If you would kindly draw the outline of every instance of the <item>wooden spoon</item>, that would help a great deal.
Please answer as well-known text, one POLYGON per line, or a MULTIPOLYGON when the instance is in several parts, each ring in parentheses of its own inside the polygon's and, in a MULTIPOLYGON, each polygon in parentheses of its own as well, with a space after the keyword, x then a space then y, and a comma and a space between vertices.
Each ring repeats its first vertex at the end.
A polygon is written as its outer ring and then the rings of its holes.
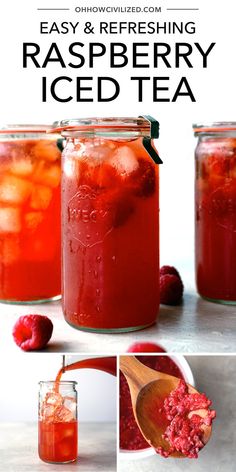
MULTIPOLYGON (((164 414, 163 415, 159 412, 164 400, 178 385, 180 379, 175 377, 152 369, 144 365, 133 356, 120 356, 120 369, 126 378, 130 391, 133 410, 136 421, 142 434, 148 443, 156 449, 162 447, 165 451, 169 451, 170 447, 169 442, 163 439, 163 435, 169 423, 164 414)), ((205 444, 209 441, 211 433, 212 426, 202 425, 203 435, 202 440, 205 444)), ((205 408, 190 413, 189 417, 196 414, 203 418, 207 416, 208 412, 205 408)), ((174 452, 169 455, 173 457, 187 457, 179 452, 174 452)), ((200 393, 188 384, 188 393, 200 393)))

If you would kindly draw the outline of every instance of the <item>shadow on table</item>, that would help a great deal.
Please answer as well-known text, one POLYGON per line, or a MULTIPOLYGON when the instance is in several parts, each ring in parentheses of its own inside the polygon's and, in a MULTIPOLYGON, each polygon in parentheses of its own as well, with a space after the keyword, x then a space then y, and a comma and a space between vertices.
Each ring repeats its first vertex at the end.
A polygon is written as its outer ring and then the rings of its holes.
POLYGON ((115 453, 114 456, 114 460, 113 462, 110 455, 102 454, 101 455, 96 452, 94 453, 90 452, 87 456, 86 454, 79 455, 77 462, 73 464, 82 465, 80 466, 84 468, 82 469, 89 472, 92 471, 98 471, 100 470, 104 472, 115 472, 116 470, 116 466, 115 453))
POLYGON ((194 303, 194 296, 191 294, 186 294, 182 302, 178 305, 173 306, 167 305, 160 305, 160 309, 159 320, 160 324, 164 324, 166 325, 170 324, 173 326, 182 323, 182 319, 188 310, 188 307, 194 303))

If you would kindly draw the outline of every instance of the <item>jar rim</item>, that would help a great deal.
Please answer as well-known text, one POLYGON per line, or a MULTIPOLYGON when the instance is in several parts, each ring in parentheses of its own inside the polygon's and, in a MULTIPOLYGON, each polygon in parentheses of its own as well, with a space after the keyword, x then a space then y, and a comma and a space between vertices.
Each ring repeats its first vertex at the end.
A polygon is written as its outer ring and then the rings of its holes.
POLYGON ((64 380, 56 382, 55 380, 48 380, 46 381, 39 381, 38 384, 40 385, 47 384, 51 384, 68 385, 76 385, 79 383, 76 381, 64 380))
POLYGON ((46 124, 48 125, 36 124, 7 124, 0 127, 0 134, 16 134, 39 133, 41 134, 49 132, 49 131, 52 127, 52 125, 46 124))
POLYGON ((227 132, 236 131, 236 122, 232 121, 224 121, 220 122, 214 122, 206 124, 193 124, 193 127, 194 135, 197 136, 201 134, 215 134, 223 132, 227 132))
POLYGON ((151 117, 147 115, 137 117, 101 117, 97 118, 93 117, 83 118, 66 119, 59 121, 53 123, 51 132, 91 132, 94 130, 109 132, 109 130, 113 131, 128 132, 138 132, 156 139, 159 135, 159 125, 158 121, 151 117))

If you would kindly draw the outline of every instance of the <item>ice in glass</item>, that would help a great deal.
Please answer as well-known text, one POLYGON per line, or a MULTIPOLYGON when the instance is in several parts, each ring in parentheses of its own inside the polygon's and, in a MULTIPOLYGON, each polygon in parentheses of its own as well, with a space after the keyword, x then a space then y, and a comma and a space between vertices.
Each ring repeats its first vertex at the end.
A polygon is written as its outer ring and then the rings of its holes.
POLYGON ((195 244, 196 262, 196 279, 198 292, 204 297, 213 301, 225 303, 236 303, 236 123, 215 123, 209 126, 195 126, 195 135, 199 137, 196 153, 196 212, 196 240, 195 244))
POLYGON ((58 136, 45 134, 47 127, 38 127, 27 126, 23 127, 13 127, 0 130, 0 301, 26 302, 49 299, 59 295, 61 291, 60 283, 60 206, 61 152, 57 145, 58 136))

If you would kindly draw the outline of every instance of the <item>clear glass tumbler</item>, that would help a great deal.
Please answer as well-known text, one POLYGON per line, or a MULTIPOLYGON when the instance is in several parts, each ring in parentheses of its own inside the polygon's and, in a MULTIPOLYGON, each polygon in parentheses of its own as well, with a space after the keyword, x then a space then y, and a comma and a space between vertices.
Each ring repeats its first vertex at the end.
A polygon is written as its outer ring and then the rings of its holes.
POLYGON ((39 411, 38 434, 38 450, 40 459, 46 462, 53 463, 66 463, 75 461, 78 456, 78 435, 77 412, 77 399, 76 382, 72 381, 61 381, 56 383, 55 381, 42 381, 38 383, 40 387, 39 394, 39 411))

